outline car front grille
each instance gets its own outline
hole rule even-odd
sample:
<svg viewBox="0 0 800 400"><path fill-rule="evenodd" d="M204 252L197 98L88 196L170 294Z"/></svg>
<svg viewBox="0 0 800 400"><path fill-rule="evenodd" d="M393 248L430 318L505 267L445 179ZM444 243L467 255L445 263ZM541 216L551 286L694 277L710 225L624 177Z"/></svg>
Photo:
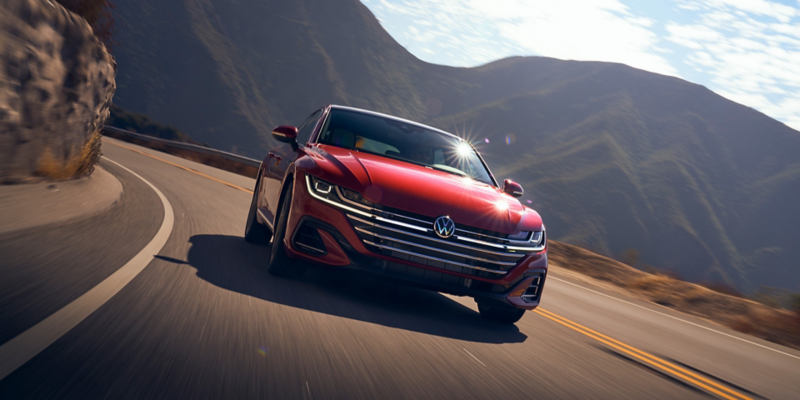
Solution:
<svg viewBox="0 0 800 400"><path fill-rule="evenodd" d="M317 183L325 182L313 177L316 183L312 186L312 178L306 174L306 188L313 197L343 210L362 242L370 251L396 259L463 274L490 279L500 279L519 263L528 253L543 251L546 245L545 231L528 233L527 238L510 238L507 234L456 224L453 235L446 238L437 236L433 229L434 218L383 206L366 201L356 192L328 183L324 185L325 190L317 188Z"/></svg>
<svg viewBox="0 0 800 400"><path fill-rule="evenodd" d="M354 227L363 243L371 250L380 254L391 257L454 272L493 279L500 279L525 256L528 252L507 249L507 245L515 244L507 236L493 232L472 230L468 227L457 227L455 236L445 239L438 237L433 233L433 221L426 217L404 215L396 209L392 212L365 206L352 202L347 202L370 213L373 218L346 211L346 215Z"/></svg>

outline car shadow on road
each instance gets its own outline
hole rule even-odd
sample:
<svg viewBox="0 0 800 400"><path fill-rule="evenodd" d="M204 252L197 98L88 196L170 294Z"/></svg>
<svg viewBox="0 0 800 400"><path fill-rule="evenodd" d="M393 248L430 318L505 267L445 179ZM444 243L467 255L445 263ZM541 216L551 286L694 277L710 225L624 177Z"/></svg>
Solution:
<svg viewBox="0 0 800 400"><path fill-rule="evenodd" d="M266 301L307 310L433 335L473 342L494 343L517 343L525 341L528 337L515 326L497 323L481 318L477 312L439 293L420 289L372 278L363 277L330 268L310 268L302 280L290 280L273 277L267 273L266 268L270 247L250 244L244 241L242 237L221 235L196 235L190 238L191 246L188 256L188 264L197 270L197 276L216 286Z"/></svg>

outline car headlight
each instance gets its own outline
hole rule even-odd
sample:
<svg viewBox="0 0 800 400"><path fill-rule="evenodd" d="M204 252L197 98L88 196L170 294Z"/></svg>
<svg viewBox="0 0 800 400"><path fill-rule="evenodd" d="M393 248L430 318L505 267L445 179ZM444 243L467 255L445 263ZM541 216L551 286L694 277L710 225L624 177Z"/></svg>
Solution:
<svg viewBox="0 0 800 400"><path fill-rule="evenodd" d="M520 231L520 232L514 235L509 235L508 238L509 240L522 241L527 241L532 233L529 231Z"/></svg>
<svg viewBox="0 0 800 400"><path fill-rule="evenodd" d="M374 203L365 200L361 194L353 190L347 189L310 175L306 175L309 179L309 185L314 194L321 197L341 203L350 204L361 206L373 207Z"/></svg>
<svg viewBox="0 0 800 400"><path fill-rule="evenodd" d="M545 236L545 232L544 231L534 232L530 240L530 242L533 246L538 247L544 244Z"/></svg>
<svg viewBox="0 0 800 400"><path fill-rule="evenodd" d="M540 231L522 231L517 234L511 235L508 238L514 246L514 248L518 250L537 251L544 248L545 240L545 230Z"/></svg>
<svg viewBox="0 0 800 400"><path fill-rule="evenodd" d="M313 178L313 188L317 193L322 194L326 194L324 195L330 194L333 188L333 185L325 181L315 178Z"/></svg>
<svg viewBox="0 0 800 400"><path fill-rule="evenodd" d="M307 177L309 180L309 189L313 190L314 194L321 196L325 198L330 198L334 197L334 190L335 186L329 182L323 180L313 176L307 175Z"/></svg>
<svg viewBox="0 0 800 400"><path fill-rule="evenodd" d="M372 208L375 204L363 198L361 194L355 191L338 186L337 189L337 193L342 197L347 200L361 204Z"/></svg>

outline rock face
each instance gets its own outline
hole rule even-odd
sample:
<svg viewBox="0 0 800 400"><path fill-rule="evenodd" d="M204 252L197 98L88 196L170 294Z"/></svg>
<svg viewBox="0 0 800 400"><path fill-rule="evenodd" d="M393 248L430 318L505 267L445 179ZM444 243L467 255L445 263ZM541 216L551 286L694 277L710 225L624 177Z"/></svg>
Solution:
<svg viewBox="0 0 800 400"><path fill-rule="evenodd" d="M27 181L39 175L55 179L68 179L90 174L100 154L100 129L108 114L108 109L116 87L115 80L116 64L85 20L66 10L53 0L4 0L3 9L0 13L0 181L7 182Z"/></svg>

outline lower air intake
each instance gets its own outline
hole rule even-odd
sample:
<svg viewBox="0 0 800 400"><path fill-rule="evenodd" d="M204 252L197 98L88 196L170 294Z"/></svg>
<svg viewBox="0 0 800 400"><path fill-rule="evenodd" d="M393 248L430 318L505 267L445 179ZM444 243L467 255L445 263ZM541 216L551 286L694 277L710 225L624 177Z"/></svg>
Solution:
<svg viewBox="0 0 800 400"><path fill-rule="evenodd" d="M293 239L293 247L298 250L309 254L322 255L327 254L326 247L316 228L306 223L304 223L297 231Z"/></svg>

